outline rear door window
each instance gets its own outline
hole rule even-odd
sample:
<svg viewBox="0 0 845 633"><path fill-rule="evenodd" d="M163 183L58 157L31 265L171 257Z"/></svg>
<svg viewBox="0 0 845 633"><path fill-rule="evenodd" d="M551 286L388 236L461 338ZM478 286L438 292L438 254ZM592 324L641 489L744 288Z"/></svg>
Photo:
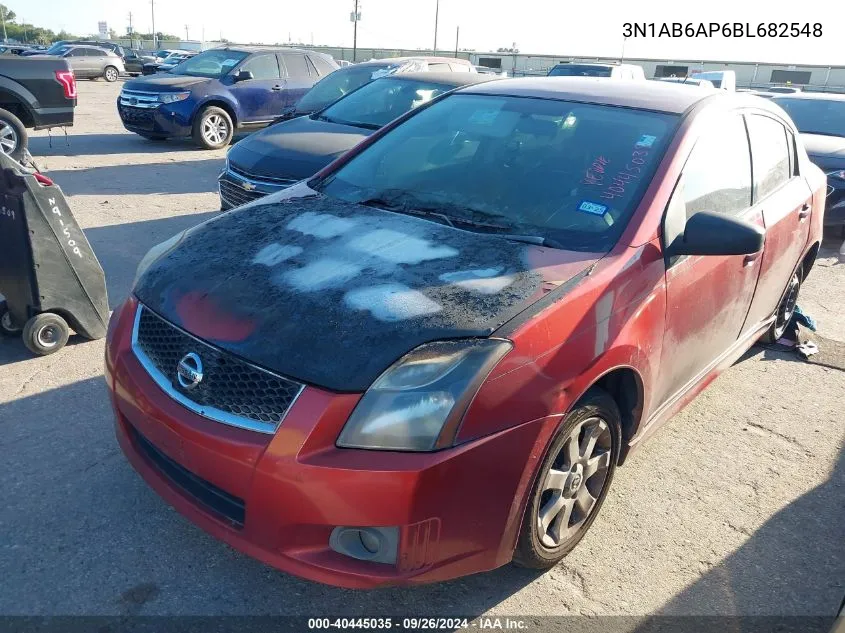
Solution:
<svg viewBox="0 0 845 633"><path fill-rule="evenodd" d="M283 58L289 77L296 80L311 80L311 75L305 54L293 53L284 53Z"/></svg>
<svg viewBox="0 0 845 633"><path fill-rule="evenodd" d="M762 200L786 183L791 177L790 153L785 128L781 123L769 117L761 115L751 115L746 117L748 125L753 162L754 180L754 201Z"/></svg>

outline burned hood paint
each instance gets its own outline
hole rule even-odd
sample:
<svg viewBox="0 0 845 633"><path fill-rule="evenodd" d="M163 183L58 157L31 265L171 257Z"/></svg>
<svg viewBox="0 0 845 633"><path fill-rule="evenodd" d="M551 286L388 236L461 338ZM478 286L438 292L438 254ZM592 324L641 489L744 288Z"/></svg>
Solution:
<svg viewBox="0 0 845 633"><path fill-rule="evenodd" d="M263 176L272 178L303 179L311 176L342 154L373 133L373 131L357 127L316 120L306 116L278 123L247 137L233 146L227 156L230 164L254 176Z"/></svg>
<svg viewBox="0 0 845 633"><path fill-rule="evenodd" d="M445 339L485 337L559 285L587 268L599 255L560 251L512 242L498 236L473 233L405 215L364 207L314 195L271 204L251 205L220 216L187 232L179 246L150 265L134 291L143 304L192 334L245 359L289 377L332 390L357 392L365 390L391 363L423 343Z"/></svg>

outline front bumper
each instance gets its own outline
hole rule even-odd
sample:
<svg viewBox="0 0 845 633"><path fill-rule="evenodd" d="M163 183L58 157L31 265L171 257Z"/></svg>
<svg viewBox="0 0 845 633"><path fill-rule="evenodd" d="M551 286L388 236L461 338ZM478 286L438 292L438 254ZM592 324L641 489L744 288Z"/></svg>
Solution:
<svg viewBox="0 0 845 633"><path fill-rule="evenodd" d="M405 453L339 449L333 443L360 396L334 393L307 386L273 436L223 425L196 415L168 397L149 377L131 351L130 343L135 301L131 300L112 319L106 354L106 376L115 410L117 439L129 461L153 489L190 520L235 548L281 570L319 582L351 588L365 588L439 581L498 567L510 561L533 473L530 465L560 418L554 417L527 423L458 447L434 453ZM329 537L335 526L398 526L400 537L395 566L352 559L329 548Z"/></svg>
<svg viewBox="0 0 845 633"><path fill-rule="evenodd" d="M117 107L119 116L125 128L130 131L141 134L157 135L169 137L181 137L190 136L192 132L192 106L184 107L189 101L163 105L156 108L140 108L122 105L118 98Z"/></svg>

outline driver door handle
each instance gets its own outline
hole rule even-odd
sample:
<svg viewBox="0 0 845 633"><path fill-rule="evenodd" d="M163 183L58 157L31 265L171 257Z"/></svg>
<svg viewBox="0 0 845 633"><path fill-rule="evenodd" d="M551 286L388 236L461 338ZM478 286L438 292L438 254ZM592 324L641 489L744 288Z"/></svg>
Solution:
<svg viewBox="0 0 845 633"><path fill-rule="evenodd" d="M283 89L283 86L279 84L275 85L272 88L273 91L279 91Z"/></svg>
<svg viewBox="0 0 845 633"><path fill-rule="evenodd" d="M761 256L762 250L755 253L750 253L752 254L745 255L743 262L743 267L748 267L753 265L757 260Z"/></svg>
<svg viewBox="0 0 845 633"><path fill-rule="evenodd" d="M802 207L798 215L799 219L803 221L810 215L811 210L811 206L809 203L805 203Z"/></svg>

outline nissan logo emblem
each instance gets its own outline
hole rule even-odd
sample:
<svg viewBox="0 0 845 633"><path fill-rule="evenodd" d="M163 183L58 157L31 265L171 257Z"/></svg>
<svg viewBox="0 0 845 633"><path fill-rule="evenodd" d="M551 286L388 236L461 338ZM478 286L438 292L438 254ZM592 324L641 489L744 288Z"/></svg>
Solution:
<svg viewBox="0 0 845 633"><path fill-rule="evenodd" d="M192 352L185 355L179 362L177 366L177 380L182 388L189 391L197 387L203 381L203 365L199 356Z"/></svg>

